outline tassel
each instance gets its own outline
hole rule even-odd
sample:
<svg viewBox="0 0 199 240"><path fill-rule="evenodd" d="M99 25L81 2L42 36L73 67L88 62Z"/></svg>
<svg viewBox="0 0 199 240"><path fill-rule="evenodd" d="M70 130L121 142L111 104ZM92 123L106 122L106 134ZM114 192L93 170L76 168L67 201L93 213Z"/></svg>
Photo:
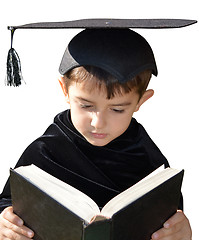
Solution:
<svg viewBox="0 0 199 240"><path fill-rule="evenodd" d="M6 85L11 86L17 86L21 85L21 80L23 80L22 74L21 71L21 65L19 57L17 53L13 47L12 46L13 41L13 37L15 29L13 27L11 30L11 47L8 53L7 62L7 72L6 81Z"/></svg>

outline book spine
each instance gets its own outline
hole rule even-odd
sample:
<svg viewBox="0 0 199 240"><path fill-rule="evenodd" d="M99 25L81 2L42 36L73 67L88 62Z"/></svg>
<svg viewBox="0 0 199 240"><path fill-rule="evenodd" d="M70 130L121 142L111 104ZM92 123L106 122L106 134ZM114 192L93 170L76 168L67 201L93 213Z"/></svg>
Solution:
<svg viewBox="0 0 199 240"><path fill-rule="evenodd" d="M107 219L106 220L98 221L92 223L85 227L83 232L83 236L82 240L110 240L111 238L111 220Z"/></svg>

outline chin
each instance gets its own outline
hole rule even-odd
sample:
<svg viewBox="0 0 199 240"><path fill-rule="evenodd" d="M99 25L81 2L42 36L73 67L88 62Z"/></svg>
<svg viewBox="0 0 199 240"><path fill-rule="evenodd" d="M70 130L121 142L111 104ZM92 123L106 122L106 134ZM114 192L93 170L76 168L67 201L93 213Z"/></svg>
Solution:
<svg viewBox="0 0 199 240"><path fill-rule="evenodd" d="M91 145L101 147L106 146L110 141L101 140L97 140L96 142L96 140L92 140L86 139Z"/></svg>

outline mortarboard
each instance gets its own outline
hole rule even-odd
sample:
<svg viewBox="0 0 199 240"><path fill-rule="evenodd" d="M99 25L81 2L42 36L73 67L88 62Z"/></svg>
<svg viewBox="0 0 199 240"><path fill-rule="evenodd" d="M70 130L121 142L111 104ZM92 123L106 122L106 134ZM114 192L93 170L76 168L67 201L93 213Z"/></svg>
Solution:
<svg viewBox="0 0 199 240"><path fill-rule="evenodd" d="M174 19L84 19L82 20L60 22L45 22L35 23L18 26L9 26L8 29L11 30L11 48L9 51L7 61L7 85L14 86L20 86L22 77L20 60L18 55L13 47L13 36L16 29L67 29L74 28L85 29L76 35L69 43L64 53L59 69L59 71L62 75L74 67L90 65L104 69L117 78L120 83L125 82L142 71L147 69L151 70L154 75L157 76L157 68L152 49L144 37L134 31L130 30L132 28L154 29L177 28L188 26L198 22L194 20Z"/></svg>

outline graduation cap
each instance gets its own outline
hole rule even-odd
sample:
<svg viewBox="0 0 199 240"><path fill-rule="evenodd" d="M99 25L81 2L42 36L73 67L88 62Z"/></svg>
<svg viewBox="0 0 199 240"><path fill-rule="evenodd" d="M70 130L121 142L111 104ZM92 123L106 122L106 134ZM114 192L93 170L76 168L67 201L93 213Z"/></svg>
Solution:
<svg viewBox="0 0 199 240"><path fill-rule="evenodd" d="M157 76L157 68L152 49L146 40L139 34L134 31L130 30L131 28L154 29L177 28L188 26L198 22L194 20L174 19L84 19L82 20L60 22L45 22L35 23L18 26L9 26L8 28L11 32L11 48L9 51L7 61L7 85L14 86L20 86L22 78L20 60L17 53L13 47L13 36L16 29L72 29L76 28L85 29L76 35L69 43L65 51L58 71L63 75L68 71L76 67L89 65L101 68L107 71L118 79L121 83L126 81L133 77L142 71L147 70L151 70L154 75Z"/></svg>

